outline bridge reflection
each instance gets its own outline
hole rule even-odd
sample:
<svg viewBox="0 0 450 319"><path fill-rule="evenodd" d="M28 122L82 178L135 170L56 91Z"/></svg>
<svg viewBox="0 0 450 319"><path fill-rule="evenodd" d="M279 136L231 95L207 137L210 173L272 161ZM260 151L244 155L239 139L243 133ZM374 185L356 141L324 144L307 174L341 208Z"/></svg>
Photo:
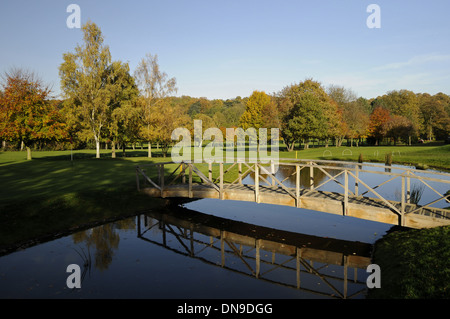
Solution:
<svg viewBox="0 0 450 319"><path fill-rule="evenodd" d="M321 296L327 298L363 298L366 290L367 267L370 263L370 255L372 247L370 244L313 236L269 228L200 213L183 208L176 208L169 213L155 212L147 212L137 217L137 237L152 244L158 245L177 253L194 258L215 266L271 283L301 290L312 296Z"/></svg>

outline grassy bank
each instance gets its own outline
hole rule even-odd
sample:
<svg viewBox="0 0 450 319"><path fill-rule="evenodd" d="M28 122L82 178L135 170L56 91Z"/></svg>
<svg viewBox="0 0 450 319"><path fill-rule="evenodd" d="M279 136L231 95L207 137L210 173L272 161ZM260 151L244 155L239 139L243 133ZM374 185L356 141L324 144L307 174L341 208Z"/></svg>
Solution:
<svg viewBox="0 0 450 319"><path fill-rule="evenodd" d="M450 226L429 229L400 231L393 232L385 236L376 243L376 248L374 252L373 262L379 265L381 270L381 289L370 289L369 298L398 299L450 299Z"/></svg>

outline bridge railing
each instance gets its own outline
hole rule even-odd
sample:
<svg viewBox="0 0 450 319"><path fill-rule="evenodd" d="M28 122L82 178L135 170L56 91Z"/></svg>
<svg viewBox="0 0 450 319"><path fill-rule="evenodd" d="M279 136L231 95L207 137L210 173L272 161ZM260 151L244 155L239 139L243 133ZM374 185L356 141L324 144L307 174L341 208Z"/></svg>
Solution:
<svg viewBox="0 0 450 319"><path fill-rule="evenodd" d="M450 174L439 172L427 171L427 176L421 176L425 171L405 167L389 166L383 164L346 162L325 160L291 159L286 159L259 161L250 159L245 162L239 160L232 163L214 163L210 162L194 163L181 163L165 162L136 166L136 178L138 190L140 186L140 176L144 177L144 183L148 183L161 191L161 196L164 197L164 189L180 180L184 185L188 176L189 197L193 197L193 185L200 182L217 191L220 199L222 199L226 190L236 186L252 186L255 196L255 202L260 202L261 191L262 187L276 188L294 199L297 207L300 207L301 199L314 192L321 191L325 185L330 182L339 186L339 193L343 195L343 215L348 214L349 199L366 197L378 199L394 213L398 215L403 224L405 215L414 213L424 208L433 209L432 205L443 200L449 202L450 192L446 193L438 190L430 184L435 183L448 185L450 190ZM412 180L430 190L436 197L424 205L417 205L417 196L411 189ZM379 187L388 184L393 185L395 180L400 180L400 201L394 201L379 193ZM280 177L275 174L280 167L289 168L291 172L286 176ZM369 180L372 175L383 176L388 178L373 185ZM154 175L156 167L157 177L150 178L144 167L150 167ZM295 186L285 182L295 178ZM306 182L302 180L302 175L306 175ZM167 167L170 173L164 172ZM321 179L315 178L319 174ZM252 178L247 178L250 174Z"/></svg>

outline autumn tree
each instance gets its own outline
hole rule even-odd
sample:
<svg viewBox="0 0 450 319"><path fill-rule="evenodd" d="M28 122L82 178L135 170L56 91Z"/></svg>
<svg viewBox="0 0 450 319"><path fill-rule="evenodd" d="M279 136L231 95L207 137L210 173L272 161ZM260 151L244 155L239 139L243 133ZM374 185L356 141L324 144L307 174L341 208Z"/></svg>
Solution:
<svg viewBox="0 0 450 319"><path fill-rule="evenodd" d="M158 59L157 55L151 55L149 52L140 62L135 71L135 78L141 93L142 97L140 101L140 115L143 125L141 134L148 142L148 157L152 157L151 150L151 143L159 138L157 131L162 128L157 127L161 114L166 114L166 112L162 105L167 105L164 99L177 91L175 78L169 78L166 73L161 71L158 63Z"/></svg>
<svg viewBox="0 0 450 319"><path fill-rule="evenodd" d="M411 121L407 117L397 115L393 115L390 119L383 124L381 129L385 137L390 138L394 141L394 145L396 145L400 138L405 142L408 142L410 136L414 134L414 130L415 128Z"/></svg>
<svg viewBox="0 0 450 319"><path fill-rule="evenodd" d="M78 122L82 126L85 138L94 138L96 145L96 157L100 158L100 143L103 130L110 120L111 80L109 69L111 64L111 55L108 47L103 44L104 39L100 29L95 23L88 22L82 27L84 44L76 46L74 53L65 53L63 56L64 61L59 68L62 92L70 105L67 109L71 125Z"/></svg>
<svg viewBox="0 0 450 319"><path fill-rule="evenodd" d="M328 89L328 94L333 101L336 102L341 117L339 120L340 125L338 131L340 133L338 141L342 141L342 134L351 140L351 146L353 146L353 139L357 139L357 141L365 135L369 120L369 116L367 112L367 104L352 91L342 86L331 85ZM355 143L358 147L358 142Z"/></svg>
<svg viewBox="0 0 450 319"><path fill-rule="evenodd" d="M62 122L61 115L54 105L49 99L51 91L37 76L30 72L19 69L15 69L5 73L3 87L3 91L0 97L0 138L11 141L23 142L27 151L27 160L32 160L31 149L32 145L38 141L62 140L65 136L65 126Z"/></svg>
<svg viewBox="0 0 450 319"><path fill-rule="evenodd" d="M379 143L385 136L385 131L383 125L390 120L390 115L389 111L380 106L375 108L369 118L369 122L367 130L367 135L375 140L375 145L379 145Z"/></svg>
<svg viewBox="0 0 450 319"><path fill-rule="evenodd" d="M259 128L262 128L264 124L263 112L268 106L271 102L271 98L264 92L260 91L254 91L248 100L246 104L246 108L240 119L240 125L245 131L249 128L254 128L258 132Z"/></svg>
<svg viewBox="0 0 450 319"><path fill-rule="evenodd" d="M390 91L386 94L382 96L377 98L390 113L392 115L396 115L405 117L410 120L414 128L411 132L413 134L421 129L422 125L422 122L420 114L420 109L419 100L417 96L414 92L407 90L401 90L397 91L393 90L395 91ZM411 138L414 136L412 135L408 137L408 143L411 144Z"/></svg>

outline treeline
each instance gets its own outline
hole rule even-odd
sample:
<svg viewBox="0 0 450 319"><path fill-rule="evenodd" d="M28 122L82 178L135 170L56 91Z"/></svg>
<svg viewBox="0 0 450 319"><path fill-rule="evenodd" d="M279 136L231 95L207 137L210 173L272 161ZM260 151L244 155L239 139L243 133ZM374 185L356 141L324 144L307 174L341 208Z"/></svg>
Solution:
<svg viewBox="0 0 450 319"><path fill-rule="evenodd" d="M400 141L409 144L423 140L444 139L450 134L450 96L440 93L433 95L405 90L387 92L385 95L370 99L359 97L349 89L341 86L332 86L325 88L318 82L311 79L287 86L279 92L269 94L256 90L248 97L225 100L177 96L176 80L160 70L156 55L146 54L132 74L128 64L120 61L113 61L108 46L104 45L100 28L91 21L83 25L84 43L75 47L75 51L64 54L59 70L63 99L51 99L51 90L30 71L14 69L4 74L0 97L0 138L3 149L7 144L28 149L27 158L31 159L31 148L78 149L95 145L99 158L101 145L108 145L114 158L118 148L137 143L148 145L148 157L152 156L152 145L158 144L165 155L173 142L172 131L179 126L193 130L193 119L202 120L203 129L217 127L223 130L228 127L258 128L280 128L281 136L289 151L293 150L295 143L301 142L307 147L312 139L321 140L326 144L340 146L345 139L356 145L363 139L376 146L387 140L395 144Z"/></svg>

